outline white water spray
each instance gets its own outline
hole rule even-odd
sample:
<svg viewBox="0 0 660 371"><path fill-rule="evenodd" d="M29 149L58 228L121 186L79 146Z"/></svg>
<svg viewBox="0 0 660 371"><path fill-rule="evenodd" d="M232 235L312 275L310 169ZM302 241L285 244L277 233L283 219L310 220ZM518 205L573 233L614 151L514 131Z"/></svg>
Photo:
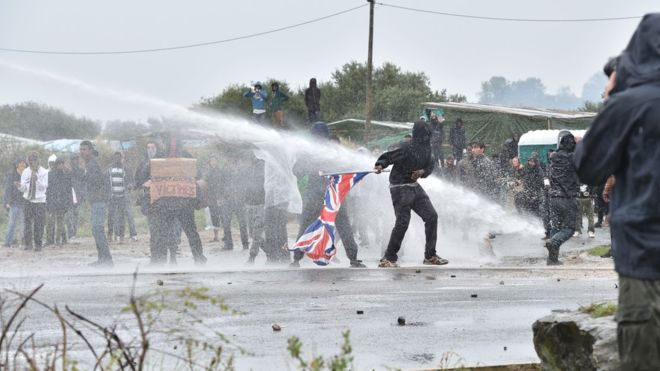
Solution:
<svg viewBox="0 0 660 371"><path fill-rule="evenodd" d="M320 144L312 139L298 133L279 131L254 124L246 119L223 114L194 111L183 106L140 94L98 87L77 79L66 77L41 69L30 68L0 61L0 67L72 87L101 97L128 104L152 107L164 114L203 130L210 135L227 142L235 141L254 144L258 149L255 154L266 161L266 192L278 196L267 198L267 206L287 201L289 212L299 213L301 208L300 196L292 167L298 159L310 157L319 162L327 164L323 171L337 171L359 168L370 169L375 161L373 157L338 145L327 143ZM506 211L501 207L461 187L431 177L420 181L427 191L439 214L438 254L466 265L471 265L480 261L479 248L488 232L513 233L526 235L535 234L540 236L542 229L539 222ZM363 207L358 211L373 216L381 216L381 229L375 238L379 245L368 250L361 247L359 255L362 259L375 259L381 256L381 250L387 242L394 220L390 197L388 195L386 174L380 175L369 175L353 192L363 195L370 195L368 204L355 202ZM403 261L420 262L423 255L424 235L420 219L414 216L402 249L406 252ZM500 257L506 251L495 251Z"/></svg>

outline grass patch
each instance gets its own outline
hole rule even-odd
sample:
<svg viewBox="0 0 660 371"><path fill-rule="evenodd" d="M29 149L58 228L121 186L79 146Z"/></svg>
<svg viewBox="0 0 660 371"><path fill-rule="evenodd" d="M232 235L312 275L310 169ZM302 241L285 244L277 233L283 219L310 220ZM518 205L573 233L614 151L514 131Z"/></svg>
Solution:
<svg viewBox="0 0 660 371"><path fill-rule="evenodd" d="M600 256L606 253L610 250L611 246L609 245L601 245L603 246L598 246L588 250L588 254L591 256Z"/></svg>
<svg viewBox="0 0 660 371"><path fill-rule="evenodd" d="M588 314L593 318L598 318L606 316L614 315L616 311L617 307L614 303L592 303L592 304L578 308L580 312Z"/></svg>

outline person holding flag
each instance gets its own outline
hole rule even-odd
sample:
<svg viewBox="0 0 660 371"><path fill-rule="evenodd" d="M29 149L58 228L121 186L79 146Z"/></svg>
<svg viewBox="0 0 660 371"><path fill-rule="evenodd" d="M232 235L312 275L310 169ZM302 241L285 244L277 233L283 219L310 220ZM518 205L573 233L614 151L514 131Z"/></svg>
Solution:
<svg viewBox="0 0 660 371"><path fill-rule="evenodd" d="M379 267L384 268L398 267L397 260L402 241L408 228L411 216L411 210L418 214L424 222L426 239L424 265L446 265L448 261L436 255L437 227L438 216L428 196L424 190L416 181L420 178L426 178L431 174L434 168L434 164L430 142L432 131L426 122L419 120L414 123L412 134L412 140L406 143L401 142L397 148L381 155L376 162L374 169L377 174L389 166L394 165L389 177L390 185L390 191L396 218L385 255L380 261Z"/></svg>

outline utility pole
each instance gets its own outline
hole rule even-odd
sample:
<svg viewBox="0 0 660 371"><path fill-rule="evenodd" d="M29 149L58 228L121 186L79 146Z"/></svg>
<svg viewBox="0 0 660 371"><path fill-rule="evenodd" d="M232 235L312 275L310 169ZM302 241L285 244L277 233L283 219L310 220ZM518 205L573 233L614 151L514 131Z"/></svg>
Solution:
<svg viewBox="0 0 660 371"><path fill-rule="evenodd" d="M366 111L365 130L364 141L366 142L371 139L371 123L373 107L372 77L373 71L373 34L374 10L375 0L367 0L370 4L369 34L368 45L367 75L366 90Z"/></svg>

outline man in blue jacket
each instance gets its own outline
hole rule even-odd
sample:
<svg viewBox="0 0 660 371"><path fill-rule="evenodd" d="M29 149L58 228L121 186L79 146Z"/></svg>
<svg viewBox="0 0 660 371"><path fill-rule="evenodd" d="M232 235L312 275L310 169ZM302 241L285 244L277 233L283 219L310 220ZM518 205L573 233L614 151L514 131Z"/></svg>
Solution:
<svg viewBox="0 0 660 371"><path fill-rule="evenodd" d="M261 82L257 81L251 89L250 91L244 93L243 96L251 99L252 106L253 110L253 116L256 123L262 123L266 112L266 100L268 95L266 91L262 90Z"/></svg>
<svg viewBox="0 0 660 371"><path fill-rule="evenodd" d="M618 346L622 370L660 370L660 250L660 14L649 14L644 17L618 61L616 70L610 77L606 94L610 96L577 149L575 155L575 162L580 180L591 185L602 184L609 175L614 174L617 180L610 202L612 246L615 268L620 277L619 302L616 317L618 324Z"/></svg>

